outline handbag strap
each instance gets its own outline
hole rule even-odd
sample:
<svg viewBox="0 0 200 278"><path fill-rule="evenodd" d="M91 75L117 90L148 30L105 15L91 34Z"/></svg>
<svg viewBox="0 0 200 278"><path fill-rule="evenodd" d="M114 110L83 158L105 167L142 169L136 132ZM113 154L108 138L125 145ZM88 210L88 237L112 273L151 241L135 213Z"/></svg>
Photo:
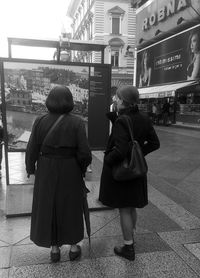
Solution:
<svg viewBox="0 0 200 278"><path fill-rule="evenodd" d="M129 116L124 115L124 117L126 120L128 127L129 132L131 137L131 141L134 142L135 141L134 138L133 131L131 127L132 122L131 121Z"/></svg>
<svg viewBox="0 0 200 278"><path fill-rule="evenodd" d="M51 135L53 131L61 120L63 119L64 115L65 114L63 114L58 117L58 118L49 130L45 136L44 140L43 140L41 148L43 147L50 135L50 133Z"/></svg>

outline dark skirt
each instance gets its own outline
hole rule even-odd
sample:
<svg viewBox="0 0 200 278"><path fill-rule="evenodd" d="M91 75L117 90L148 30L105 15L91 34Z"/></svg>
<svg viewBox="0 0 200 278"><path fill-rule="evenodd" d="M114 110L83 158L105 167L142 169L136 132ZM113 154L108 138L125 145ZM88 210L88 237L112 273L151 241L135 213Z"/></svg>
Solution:
<svg viewBox="0 0 200 278"><path fill-rule="evenodd" d="M142 208L148 204L147 180L147 177L135 179L131 181L122 182L118 182L113 179L111 167L105 163L104 163L101 177L100 186L99 200L105 205L114 208L123 208L127 207Z"/></svg>
<svg viewBox="0 0 200 278"><path fill-rule="evenodd" d="M82 240L84 236L83 211L83 205L84 183L80 168L75 158L65 159L57 159L46 157L40 157L36 173L34 189L33 200L31 223L31 235L30 237L33 242L39 246L45 247L49 247L53 245L75 244Z"/></svg>

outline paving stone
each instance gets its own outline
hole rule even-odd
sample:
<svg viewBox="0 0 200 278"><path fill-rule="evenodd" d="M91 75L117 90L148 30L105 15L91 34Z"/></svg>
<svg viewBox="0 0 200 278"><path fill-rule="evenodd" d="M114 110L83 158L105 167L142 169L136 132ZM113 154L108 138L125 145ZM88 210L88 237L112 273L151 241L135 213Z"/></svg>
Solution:
<svg viewBox="0 0 200 278"><path fill-rule="evenodd" d="M186 270L189 268L184 264L186 263L182 260L180 258L176 253L171 251L166 251L168 252L157 252L147 253L140 255L138 255L141 260L142 258L142 261L145 267L146 272L149 273L155 272L155 270L158 271L169 271L173 270L174 271L182 270Z"/></svg>
<svg viewBox="0 0 200 278"><path fill-rule="evenodd" d="M161 238L168 243L173 244L185 244L189 243L200 242L200 229L196 229L194 230L184 230L178 231L164 232L160 232L158 233Z"/></svg>
<svg viewBox="0 0 200 278"><path fill-rule="evenodd" d="M0 247L0 269L9 267L10 256L11 248L12 247Z"/></svg>
<svg viewBox="0 0 200 278"><path fill-rule="evenodd" d="M0 278L8 278L9 276L9 269L0 269Z"/></svg>
<svg viewBox="0 0 200 278"><path fill-rule="evenodd" d="M118 217L113 220L107 223L94 233L92 234L92 238L93 236L97 237L101 237L109 235L117 236L115 235L121 235L121 230L120 226L119 217Z"/></svg>
<svg viewBox="0 0 200 278"><path fill-rule="evenodd" d="M92 235L96 233L101 230L101 229L105 227L110 223L113 221L106 218L103 218L93 215L90 216L91 228L91 235ZM87 236L86 229L85 227L85 236ZM115 221L115 220L116 219L112 220Z"/></svg>
<svg viewBox="0 0 200 278"><path fill-rule="evenodd" d="M30 233L30 218L28 217L24 217L22 218L14 218L4 219L0 221L0 239L5 242L12 244L16 243L21 240L28 236Z"/></svg>
<svg viewBox="0 0 200 278"><path fill-rule="evenodd" d="M176 252L176 253L185 263L185 264L189 265L192 270L197 274L199 274L200 272L200 264L199 259L195 256L186 248L185 248L184 244L187 244L196 242L200 242L200 235L199 230L191 230L189 231L185 231L166 233L159 233L159 236L170 246L172 250Z"/></svg>
<svg viewBox="0 0 200 278"><path fill-rule="evenodd" d="M50 263L50 250L49 248L45 248L39 247L33 244L30 245L20 245L13 246L13 247L10 264L12 266L34 265L41 264L45 264ZM86 240L82 242L82 254L81 258L83 259L88 258L93 258L94 256L93 250L89 248L88 241ZM69 245L66 245L61 247L61 262L64 261L69 261L69 257L68 255L70 247Z"/></svg>
<svg viewBox="0 0 200 278"><path fill-rule="evenodd" d="M9 244L5 242L1 241L0 242L0 247L10 246L9 245Z"/></svg>
<svg viewBox="0 0 200 278"><path fill-rule="evenodd" d="M193 271L188 268L188 269L169 271L162 271L151 273L149 273L147 277L150 278L184 278L182 277L189 278L198 278L199 276L193 272Z"/></svg>
<svg viewBox="0 0 200 278"><path fill-rule="evenodd" d="M137 227L139 227L143 229L144 230L151 232L157 232L168 231L181 230L181 227L167 216L165 213L160 211L155 205L150 202L149 203L145 208L141 209L137 209L138 217L137 223ZM158 221L158 219L162 219L162 221Z"/></svg>
<svg viewBox="0 0 200 278"><path fill-rule="evenodd" d="M200 219L196 217L186 210L180 205L177 204L159 191L151 186L149 186L149 198L151 202L155 205L164 213L171 219L179 225L184 229L191 229L200 228Z"/></svg>
<svg viewBox="0 0 200 278"><path fill-rule="evenodd" d="M30 266L16 267L12 267L10 273L10 278L48 278L67 278L83 278L102 278L99 265L96 261L97 260L93 260L89 259L91 260L85 260L78 262L70 262L51 264L36 265Z"/></svg>
<svg viewBox="0 0 200 278"><path fill-rule="evenodd" d="M134 262L132 262L120 257L114 256L115 257L97 258L96 261L100 270L101 270L102 276L100 277L120 277L148 277L145 270L145 267L140 259L136 256L136 258Z"/></svg>
<svg viewBox="0 0 200 278"><path fill-rule="evenodd" d="M200 260L200 242L198 243L194 243L184 244L185 248L186 248L195 256Z"/></svg>
<svg viewBox="0 0 200 278"><path fill-rule="evenodd" d="M99 181L87 181L86 184L87 187L90 191L87 196L89 208L100 208L104 207L101 202L100 203L98 199L99 195Z"/></svg>
<svg viewBox="0 0 200 278"><path fill-rule="evenodd" d="M150 252L161 251L169 251L172 249L156 234L151 233L145 234L136 234L135 239L135 250L136 254L146 253ZM96 257L106 257L115 255L113 250L114 246L120 246L124 244L122 236L106 236L104 237L92 237L92 248Z"/></svg>
<svg viewBox="0 0 200 278"><path fill-rule="evenodd" d="M89 214L91 215L95 215L95 216L103 218L107 220L108 221L112 220L117 217L119 216L119 212L118 209L111 209L113 210L109 210L105 211L106 210L98 211L94 211Z"/></svg>
<svg viewBox="0 0 200 278"><path fill-rule="evenodd" d="M26 244L24 245L29 244L35 244L30 240L30 236L26 237L27 238L20 240L22 241L17 242L16 245L22 245Z"/></svg>

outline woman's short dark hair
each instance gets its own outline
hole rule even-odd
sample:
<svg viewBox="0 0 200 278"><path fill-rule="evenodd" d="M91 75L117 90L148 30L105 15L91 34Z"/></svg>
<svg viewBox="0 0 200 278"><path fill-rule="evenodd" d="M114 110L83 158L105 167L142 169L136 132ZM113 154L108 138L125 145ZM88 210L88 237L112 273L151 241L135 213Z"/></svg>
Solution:
<svg viewBox="0 0 200 278"><path fill-rule="evenodd" d="M61 114L68 113L73 110L74 105L73 98L72 94L68 87L64 86L55 86L50 92L46 100L46 106L49 111L53 113L57 113Z"/></svg>
<svg viewBox="0 0 200 278"><path fill-rule="evenodd" d="M190 33L188 41L188 46L187 47L190 54L191 55L191 41L193 36L197 36L197 47L199 52L200 50L200 35L198 30L194 30ZM189 57L191 58L193 57Z"/></svg>
<svg viewBox="0 0 200 278"><path fill-rule="evenodd" d="M122 100L125 107L131 107L136 105L139 101L139 94L138 90L135 86L127 85L128 86L123 86L119 87L116 93L118 97L118 98Z"/></svg>

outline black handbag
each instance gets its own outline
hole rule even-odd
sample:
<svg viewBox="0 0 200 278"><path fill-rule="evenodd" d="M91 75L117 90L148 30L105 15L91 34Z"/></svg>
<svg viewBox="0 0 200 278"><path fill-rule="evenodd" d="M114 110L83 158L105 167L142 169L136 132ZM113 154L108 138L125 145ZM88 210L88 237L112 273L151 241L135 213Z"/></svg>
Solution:
<svg viewBox="0 0 200 278"><path fill-rule="evenodd" d="M133 132L131 128L131 122L129 117L124 115L123 117L125 118L128 125L129 132L131 137L131 156L129 160L128 159L128 158L125 159L120 163L114 166L113 166L112 170L113 178L117 181L128 181L143 177L147 174L148 169L147 164L140 146L138 142L134 139Z"/></svg>

